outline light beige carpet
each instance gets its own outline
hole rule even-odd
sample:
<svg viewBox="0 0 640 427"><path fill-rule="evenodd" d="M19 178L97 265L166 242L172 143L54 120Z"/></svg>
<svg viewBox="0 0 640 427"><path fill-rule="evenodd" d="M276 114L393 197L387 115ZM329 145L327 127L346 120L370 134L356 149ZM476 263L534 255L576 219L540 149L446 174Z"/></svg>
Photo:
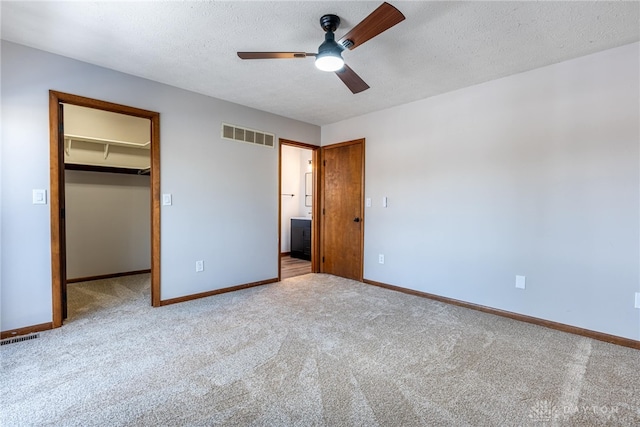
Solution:
<svg viewBox="0 0 640 427"><path fill-rule="evenodd" d="M37 339L2 346L0 426L324 426L434 426L533 426L640 425L640 355L638 351L326 275L309 275L288 279L283 282L154 309L150 307L148 275L69 285L70 317L63 328L41 333Z"/></svg>

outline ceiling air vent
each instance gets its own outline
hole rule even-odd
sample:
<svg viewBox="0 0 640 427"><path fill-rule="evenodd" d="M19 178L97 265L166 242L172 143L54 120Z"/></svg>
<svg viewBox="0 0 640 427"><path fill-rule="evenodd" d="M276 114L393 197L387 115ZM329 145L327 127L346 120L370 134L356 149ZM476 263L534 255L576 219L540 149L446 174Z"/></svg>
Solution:
<svg viewBox="0 0 640 427"><path fill-rule="evenodd" d="M225 139L244 142L274 148L275 134L264 132L224 123L222 123L222 138Z"/></svg>

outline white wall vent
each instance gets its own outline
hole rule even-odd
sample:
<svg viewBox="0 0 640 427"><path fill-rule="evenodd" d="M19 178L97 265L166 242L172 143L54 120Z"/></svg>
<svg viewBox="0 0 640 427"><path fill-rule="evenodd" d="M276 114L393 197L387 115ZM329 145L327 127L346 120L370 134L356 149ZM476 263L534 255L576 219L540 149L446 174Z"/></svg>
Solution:
<svg viewBox="0 0 640 427"><path fill-rule="evenodd" d="M274 148L275 135L271 133L250 129L230 124L222 123L222 128L221 137L225 139L250 143L267 147Z"/></svg>

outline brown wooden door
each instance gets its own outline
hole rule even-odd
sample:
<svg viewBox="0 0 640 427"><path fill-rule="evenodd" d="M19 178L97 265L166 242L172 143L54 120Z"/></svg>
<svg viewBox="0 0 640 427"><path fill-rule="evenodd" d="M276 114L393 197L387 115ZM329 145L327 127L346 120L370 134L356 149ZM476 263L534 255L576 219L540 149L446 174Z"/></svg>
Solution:
<svg viewBox="0 0 640 427"><path fill-rule="evenodd" d="M363 212L364 168L364 139L327 146L322 148L322 170L321 174L322 184L321 268L322 272L356 280L362 281L363 271L363 243L364 231Z"/></svg>

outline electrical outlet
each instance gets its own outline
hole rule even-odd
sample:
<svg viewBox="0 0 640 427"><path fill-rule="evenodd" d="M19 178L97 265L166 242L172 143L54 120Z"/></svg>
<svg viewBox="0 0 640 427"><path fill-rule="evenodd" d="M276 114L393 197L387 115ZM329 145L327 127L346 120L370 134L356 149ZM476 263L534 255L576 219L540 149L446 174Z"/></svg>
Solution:
<svg viewBox="0 0 640 427"><path fill-rule="evenodd" d="M519 289L525 289L526 285L526 277L524 276L518 276L517 274L516 278L515 287Z"/></svg>
<svg viewBox="0 0 640 427"><path fill-rule="evenodd" d="M384 259L384 254L379 254L379 264L384 264L385 260Z"/></svg>
<svg viewBox="0 0 640 427"><path fill-rule="evenodd" d="M203 260L199 260L197 261L196 262L196 272L202 272L204 269L204 262Z"/></svg>
<svg viewBox="0 0 640 427"><path fill-rule="evenodd" d="M371 198L366 198L366 207L370 207L372 206L372 202Z"/></svg>
<svg viewBox="0 0 640 427"><path fill-rule="evenodd" d="M635 308L639 308L640 310L640 292L636 292L635 295Z"/></svg>

